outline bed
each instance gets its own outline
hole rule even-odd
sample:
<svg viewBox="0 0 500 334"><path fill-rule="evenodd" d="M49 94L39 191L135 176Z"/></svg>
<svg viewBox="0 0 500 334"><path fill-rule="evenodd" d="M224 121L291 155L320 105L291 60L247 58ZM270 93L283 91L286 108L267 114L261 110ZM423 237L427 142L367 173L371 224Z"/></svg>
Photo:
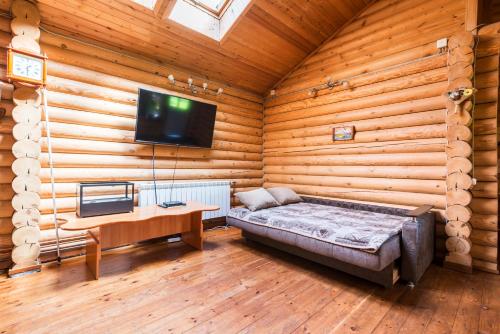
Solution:
<svg viewBox="0 0 500 334"><path fill-rule="evenodd" d="M431 206L422 207L415 210L409 210L341 201L314 198L310 197L302 197L302 202L253 211L243 208L233 208L228 214L227 223L242 229L245 238L297 255L388 287L392 286L399 278L414 283L418 281L432 261L434 254L434 215L430 212Z"/></svg>

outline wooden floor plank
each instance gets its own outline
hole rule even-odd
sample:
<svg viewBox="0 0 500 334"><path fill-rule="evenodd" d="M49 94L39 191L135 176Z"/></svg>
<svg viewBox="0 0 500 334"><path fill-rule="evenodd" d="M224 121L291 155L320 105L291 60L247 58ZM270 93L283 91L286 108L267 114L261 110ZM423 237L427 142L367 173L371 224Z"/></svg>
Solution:
<svg viewBox="0 0 500 334"><path fill-rule="evenodd" d="M102 278L96 282L87 271L83 257L64 260L62 265L46 264L40 273L13 279L0 278L0 333L70 333L81 332L104 333L351 333L498 333L500 326L500 280L498 275L480 273L469 275L455 272L433 265L414 290L402 283L391 289L385 289L374 284L255 243L243 240L238 229L209 232L204 252L195 251L182 243L146 243L104 252Z"/></svg>
<svg viewBox="0 0 500 334"><path fill-rule="evenodd" d="M500 281L486 280L482 286L483 290L478 333L500 333Z"/></svg>
<svg viewBox="0 0 500 334"><path fill-rule="evenodd" d="M454 321L452 332L458 334L478 333L479 321L481 311L484 281L470 277L465 283L465 288L460 303L457 314Z"/></svg>

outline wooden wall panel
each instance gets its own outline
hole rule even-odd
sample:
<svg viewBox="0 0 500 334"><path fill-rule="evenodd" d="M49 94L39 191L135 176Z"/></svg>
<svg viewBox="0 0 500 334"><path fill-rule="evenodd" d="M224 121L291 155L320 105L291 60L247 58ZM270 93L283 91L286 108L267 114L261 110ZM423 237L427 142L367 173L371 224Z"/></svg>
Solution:
<svg viewBox="0 0 500 334"><path fill-rule="evenodd" d="M498 196L499 190L498 177L492 178L478 174L478 170L487 168L498 170L498 141L497 137L498 129L498 95L500 71L499 67L500 51L500 25L496 23L481 28L478 33L477 58L475 85L478 90L476 97L476 104L474 112L474 165L473 176L478 180L478 184L472 188L474 197L471 207L473 211L473 216L471 221L472 231L470 238L472 242L471 252L473 259L473 266L489 272L499 273L498 258L499 245L498 240L499 233L498 224Z"/></svg>
<svg viewBox="0 0 500 334"><path fill-rule="evenodd" d="M293 68L299 62L366 5L371 0L316 0L300 1L278 0L252 0L244 12L220 42L168 19L171 0L158 1L156 10L150 10L129 0L64 0L37 0L42 16L43 25L49 29L82 39L98 41L106 47L112 47L152 59L158 62L178 66L184 69L194 70L207 77L262 94Z"/></svg>
<svg viewBox="0 0 500 334"><path fill-rule="evenodd" d="M14 142L12 135L12 128L14 124L11 114L13 107L12 96L13 86L7 83L4 76L6 71L6 55L4 51L10 42L11 36L10 32L0 39L0 49L2 50L0 58L0 67L1 79L0 83L2 87L0 99L0 108L4 108L6 112L3 117L0 115L0 270L4 270L10 267L11 263L11 253L13 245L11 235L14 228L11 221L11 217L13 213L11 202L14 195L11 185L14 175L12 171L11 166L15 158L12 152L12 146ZM10 31L10 20L6 19L2 19L1 26ZM0 10L8 9L10 5L0 1Z"/></svg>
<svg viewBox="0 0 500 334"><path fill-rule="evenodd" d="M331 40L306 59L303 64L276 86L276 98L268 97L265 104L264 119L264 186L285 185L307 195L362 201L398 206L416 206L422 204L434 204L441 221L445 219L447 158L446 154L445 93L448 79L446 55L436 48L436 41L464 29L465 1L442 0L432 1L403 0L399 1L382 0L373 3ZM332 128L351 124L357 129L354 140L346 142L332 142ZM496 170L489 169L496 159L480 153L477 159L484 162L475 171L484 181L496 177ZM319 91L315 97L310 95L309 88L328 82L329 77L333 80L347 80L349 85ZM491 194L492 188L482 182L475 191ZM484 245L474 244L473 257L477 261ZM496 79L486 75L479 79L487 85ZM482 129L488 129L492 125L486 122L475 124ZM491 141L490 137L478 138L485 143ZM492 252L486 251L488 259L493 260Z"/></svg>
<svg viewBox="0 0 500 334"><path fill-rule="evenodd" d="M76 41L43 33L41 39L42 50L49 56L48 75L48 100L51 124L52 144L54 154L55 174L58 212L74 211L76 203L76 184L81 181L128 180L138 182L150 182L152 178L152 145L134 143L134 134L137 91L139 87L165 92L174 92L191 97L191 92L181 83L173 87L167 80L168 67L154 66L134 58L121 56L114 52L80 43ZM209 100L218 104L215 128L213 149L180 148L176 176L176 180L221 179L233 181L233 189L246 190L262 185L262 100L251 93L246 93L236 89L230 89L220 96L198 93L194 98ZM42 141L41 171L42 187L41 191L42 233L42 260L54 259L55 252L55 232L53 222L46 134L44 129ZM171 180L174 166L175 147L157 146L156 176L160 183ZM61 232L64 256L81 252L83 237L80 233ZM4 149L9 149L11 120L9 115L2 121L9 125L0 127L6 129ZM0 210L9 216L9 206L0 200ZM5 155L5 165L9 170L10 156ZM0 38L5 40L10 31L4 31ZM9 177L4 177L3 183L10 183Z"/></svg>

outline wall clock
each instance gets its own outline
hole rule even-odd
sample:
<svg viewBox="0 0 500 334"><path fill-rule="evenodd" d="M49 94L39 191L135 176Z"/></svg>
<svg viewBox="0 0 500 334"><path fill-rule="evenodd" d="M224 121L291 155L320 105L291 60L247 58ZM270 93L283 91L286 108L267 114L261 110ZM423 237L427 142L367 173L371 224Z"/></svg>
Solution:
<svg viewBox="0 0 500 334"><path fill-rule="evenodd" d="M47 56L36 54L20 50L16 50L8 47L7 62L7 78L11 81L26 83L38 86L44 86L46 82L47 64Z"/></svg>

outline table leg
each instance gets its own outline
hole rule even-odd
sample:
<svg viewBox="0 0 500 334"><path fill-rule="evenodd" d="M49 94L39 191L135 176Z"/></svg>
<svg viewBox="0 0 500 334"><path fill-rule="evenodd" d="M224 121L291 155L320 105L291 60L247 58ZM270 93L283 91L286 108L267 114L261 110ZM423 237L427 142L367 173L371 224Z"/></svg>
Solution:
<svg viewBox="0 0 500 334"><path fill-rule="evenodd" d="M100 271L101 247L99 239L99 230L89 230L87 235L86 244L86 262L89 269L92 273L95 279L99 279Z"/></svg>
<svg viewBox="0 0 500 334"><path fill-rule="evenodd" d="M203 233L202 216L202 212L195 212L191 214L191 231L182 233L182 240L186 243L197 249L202 250L203 248Z"/></svg>

